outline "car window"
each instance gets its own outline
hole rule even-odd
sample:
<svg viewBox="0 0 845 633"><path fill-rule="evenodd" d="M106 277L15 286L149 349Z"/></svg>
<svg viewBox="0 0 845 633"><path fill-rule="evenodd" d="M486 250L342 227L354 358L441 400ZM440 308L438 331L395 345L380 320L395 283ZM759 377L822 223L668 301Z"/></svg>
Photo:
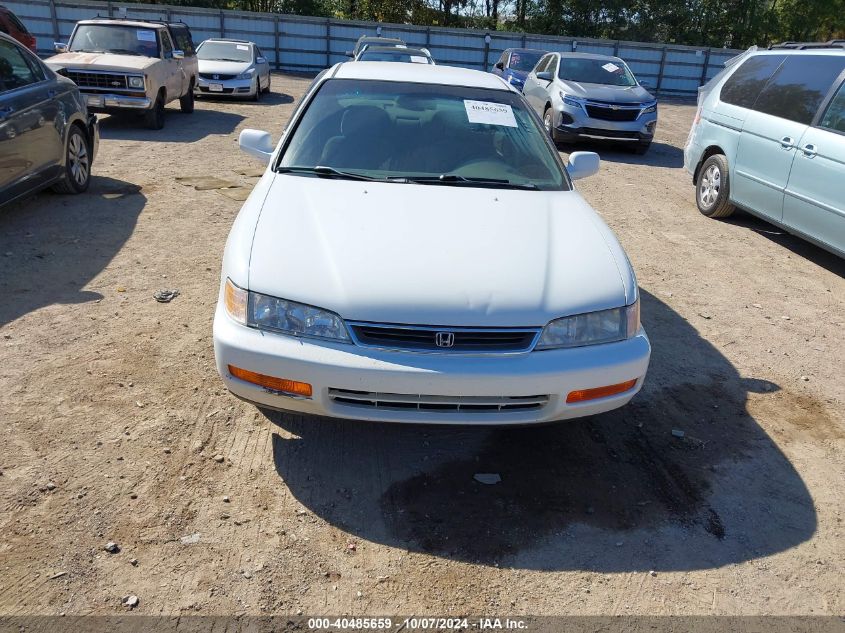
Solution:
<svg viewBox="0 0 845 633"><path fill-rule="evenodd" d="M68 49L73 52L100 52L155 57L159 57L159 47L156 35L156 29L114 24L80 24L74 31Z"/></svg>
<svg viewBox="0 0 845 633"><path fill-rule="evenodd" d="M158 33L160 34L162 50L164 58L172 58L172 54L174 49L169 35L166 31L162 30Z"/></svg>
<svg viewBox="0 0 845 633"><path fill-rule="evenodd" d="M256 59L260 57L264 57L260 50L256 45L254 48Z"/></svg>
<svg viewBox="0 0 845 633"><path fill-rule="evenodd" d="M511 55L508 67L515 70L528 72L534 67L542 54L529 51L514 51Z"/></svg>
<svg viewBox="0 0 845 633"><path fill-rule="evenodd" d="M819 123L820 127L843 133L845 133L845 83L841 83L837 92L827 107Z"/></svg>
<svg viewBox="0 0 845 633"><path fill-rule="evenodd" d="M510 91L454 86L368 80L330 79L320 86L298 123L281 155L279 168L324 166L381 179L425 179L436 184L447 184L438 177L445 174L470 184L480 179L553 190L568 189L568 183L557 153L552 150L542 129L520 95ZM483 186L497 186L488 182Z"/></svg>
<svg viewBox="0 0 845 633"><path fill-rule="evenodd" d="M253 62L252 53L248 44L243 43L206 41L202 43L197 52L198 59L203 60L227 61L236 62Z"/></svg>
<svg viewBox="0 0 845 633"><path fill-rule="evenodd" d="M749 58L730 76L721 88L720 100L730 104L751 109L766 84L771 78L784 60L786 56L776 55L757 55Z"/></svg>
<svg viewBox="0 0 845 633"><path fill-rule="evenodd" d="M38 76L18 48L13 44L4 40L0 40L0 91L4 92L24 87L37 82L44 78Z"/></svg>
<svg viewBox="0 0 845 633"><path fill-rule="evenodd" d="M752 108L761 112L807 125L811 123L822 101L829 91L833 83L845 68L845 56L835 55L803 55L799 56L789 56L760 94Z"/></svg>
<svg viewBox="0 0 845 633"><path fill-rule="evenodd" d="M544 72L551 58L551 55L547 55L542 57L538 63L535 69L535 74L537 73Z"/></svg>
<svg viewBox="0 0 845 633"><path fill-rule="evenodd" d="M193 56L196 54L190 34L190 32L187 27L180 25L170 25L170 30L175 40L177 47L184 52L185 56Z"/></svg>
<svg viewBox="0 0 845 633"><path fill-rule="evenodd" d="M560 65L557 73L560 79L573 82L626 87L635 86L637 82L631 72L625 64L617 60L585 57L571 57L563 55L560 60Z"/></svg>

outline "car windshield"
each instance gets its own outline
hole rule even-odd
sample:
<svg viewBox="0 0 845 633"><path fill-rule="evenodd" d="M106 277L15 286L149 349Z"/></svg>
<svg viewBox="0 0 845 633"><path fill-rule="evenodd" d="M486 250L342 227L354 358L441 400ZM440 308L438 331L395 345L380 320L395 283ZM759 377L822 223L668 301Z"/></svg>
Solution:
<svg viewBox="0 0 845 633"><path fill-rule="evenodd" d="M540 52L524 51L515 51L511 53L509 64L509 68L516 70L528 72L532 70L544 53Z"/></svg>
<svg viewBox="0 0 845 633"><path fill-rule="evenodd" d="M151 57L159 57L159 44L156 29L132 26L111 24L82 24L77 27L69 44L69 50L76 52L94 52L137 55Z"/></svg>
<svg viewBox="0 0 845 633"><path fill-rule="evenodd" d="M556 190L569 188L559 157L553 151L543 131L518 94L508 91L444 85L367 80L332 79L323 83L294 130L278 162L277 171L316 173L323 176L374 179L397 182Z"/></svg>
<svg viewBox="0 0 845 633"><path fill-rule="evenodd" d="M368 48L360 54L359 61L382 61L393 62L416 63L429 63L428 57L420 51L410 51L401 49L383 50L376 50Z"/></svg>
<svg viewBox="0 0 845 633"><path fill-rule="evenodd" d="M201 60L227 61L240 62L252 62L252 53L249 45L245 43L223 42L216 42L206 41L200 45L197 51L197 57Z"/></svg>
<svg viewBox="0 0 845 633"><path fill-rule="evenodd" d="M636 81L631 72L624 64L609 59L575 58L561 56L560 65L558 75L562 80L572 81L580 83L587 83L627 87L636 85Z"/></svg>

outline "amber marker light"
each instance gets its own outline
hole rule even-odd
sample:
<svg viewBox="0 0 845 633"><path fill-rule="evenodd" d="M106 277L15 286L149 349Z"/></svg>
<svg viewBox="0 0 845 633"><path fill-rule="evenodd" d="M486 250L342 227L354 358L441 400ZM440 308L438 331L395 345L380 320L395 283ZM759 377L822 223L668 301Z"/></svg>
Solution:
<svg viewBox="0 0 845 633"><path fill-rule="evenodd" d="M247 382L258 385L273 391L291 395L309 398L312 396L312 384L270 376L243 369L229 364L228 369L229 373L234 377Z"/></svg>
<svg viewBox="0 0 845 633"><path fill-rule="evenodd" d="M633 388L636 384L637 380L633 379L625 382L596 388L572 391L568 395L565 401L569 404L588 401L606 397L623 393Z"/></svg>
<svg viewBox="0 0 845 633"><path fill-rule="evenodd" d="M231 280L227 278L224 289L224 301L226 310L230 317L239 323L246 324L246 318L248 298L248 292L234 284Z"/></svg>

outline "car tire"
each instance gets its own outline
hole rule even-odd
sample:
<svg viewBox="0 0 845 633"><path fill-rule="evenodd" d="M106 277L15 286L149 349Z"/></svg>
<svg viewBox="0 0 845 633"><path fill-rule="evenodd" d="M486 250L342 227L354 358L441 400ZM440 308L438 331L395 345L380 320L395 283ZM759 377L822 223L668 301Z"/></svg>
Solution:
<svg viewBox="0 0 845 633"><path fill-rule="evenodd" d="M160 92L153 107L144 114L144 119L146 127L153 130L161 130L164 126L165 111L164 96Z"/></svg>
<svg viewBox="0 0 845 633"><path fill-rule="evenodd" d="M640 142L634 145L633 149L634 153L639 155L643 155L647 153L651 145L651 141L646 142Z"/></svg>
<svg viewBox="0 0 845 633"><path fill-rule="evenodd" d="M188 91L184 96L180 98L180 108L182 113L192 113L194 110L195 101L194 88L194 82L192 79Z"/></svg>
<svg viewBox="0 0 845 633"><path fill-rule="evenodd" d="M91 165L91 156L90 145L86 134L80 126L74 124L70 128L66 145L65 165L63 178L52 187L55 192L65 194L77 194L86 191L90 185Z"/></svg>
<svg viewBox="0 0 845 633"><path fill-rule="evenodd" d="M708 218L724 218L730 216L736 208L730 202L729 196L730 192L729 167L726 157L720 154L715 154L707 159L701 167L696 184L696 201L699 211Z"/></svg>
<svg viewBox="0 0 845 633"><path fill-rule="evenodd" d="M544 112L543 119L544 128L545 128L550 137L554 140L554 132L553 115L553 111L551 107L547 107Z"/></svg>
<svg viewBox="0 0 845 633"><path fill-rule="evenodd" d="M272 76L268 75L267 84L265 90L264 88L264 92L269 94L271 91L271 77Z"/></svg>
<svg viewBox="0 0 845 633"><path fill-rule="evenodd" d="M261 97L260 80L256 77L254 92L251 96L252 100L256 102L260 101Z"/></svg>

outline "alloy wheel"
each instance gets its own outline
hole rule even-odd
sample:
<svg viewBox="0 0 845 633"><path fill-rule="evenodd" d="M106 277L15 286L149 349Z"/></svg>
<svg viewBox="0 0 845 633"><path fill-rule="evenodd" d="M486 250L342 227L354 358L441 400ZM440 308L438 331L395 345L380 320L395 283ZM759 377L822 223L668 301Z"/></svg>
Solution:
<svg viewBox="0 0 845 633"><path fill-rule="evenodd" d="M702 176L699 191L699 195L702 205L709 209L716 203L721 186L721 173L717 165L710 165Z"/></svg>
<svg viewBox="0 0 845 633"><path fill-rule="evenodd" d="M85 141L80 133L76 132L71 135L68 147L68 159L71 175L78 186L84 186L87 181L89 175L90 163L87 146Z"/></svg>

